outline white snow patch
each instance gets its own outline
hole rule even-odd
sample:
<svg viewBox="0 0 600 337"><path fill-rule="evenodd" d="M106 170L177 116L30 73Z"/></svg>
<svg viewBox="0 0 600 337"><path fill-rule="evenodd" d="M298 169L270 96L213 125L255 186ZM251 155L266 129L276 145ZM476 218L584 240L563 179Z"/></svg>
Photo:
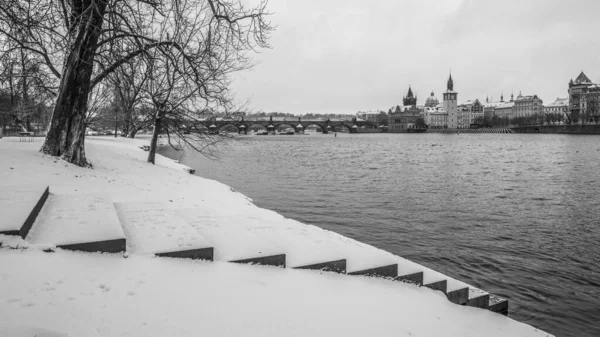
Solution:
<svg viewBox="0 0 600 337"><path fill-rule="evenodd" d="M133 253L159 253L188 250L209 247L210 243L200 235L171 209L169 205L162 203L148 202L144 203L140 202L129 202L127 203L116 203L115 205L127 239L127 251Z"/></svg>
<svg viewBox="0 0 600 337"><path fill-rule="evenodd" d="M178 213L193 228L214 245L214 261L231 261L270 256L285 253L285 250L278 246L267 241L226 218L216 217L201 208L179 210Z"/></svg>
<svg viewBox="0 0 600 337"><path fill-rule="evenodd" d="M45 329L32 327L14 326L9 326L5 327L0 327L0 336L13 337L69 337L63 334Z"/></svg>
<svg viewBox="0 0 600 337"><path fill-rule="evenodd" d="M120 239L125 237L114 207L108 195L104 194L87 194L79 193L68 195L57 195L51 194L43 207L26 239L28 241L35 244L49 244L60 245Z"/></svg>
<svg viewBox="0 0 600 337"><path fill-rule="evenodd" d="M42 184L38 185L26 185L0 186L0 210L6 210L0 217L0 232L5 231L19 231L23 225L35 206L42 196L47 186Z"/></svg>
<svg viewBox="0 0 600 337"><path fill-rule="evenodd" d="M452 304L436 292L398 282L320 272L180 259L164 259L133 255L126 259L114 254L96 254L61 251L51 254L35 251L0 250L0 265L11 267L0 269L0 287L3 295L0 300L0 325L34 326L76 337L118 336L142 336L146 337L187 336L396 336L548 336L542 331L489 311Z"/></svg>

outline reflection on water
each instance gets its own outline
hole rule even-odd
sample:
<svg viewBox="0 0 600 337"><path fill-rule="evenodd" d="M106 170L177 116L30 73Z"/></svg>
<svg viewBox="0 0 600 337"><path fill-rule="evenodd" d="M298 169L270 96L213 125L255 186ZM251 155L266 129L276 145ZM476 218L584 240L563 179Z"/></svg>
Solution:
<svg viewBox="0 0 600 337"><path fill-rule="evenodd" d="M251 197L258 206L272 209L290 218L326 228L397 254L509 299L511 317L560 336L600 336L597 320L600 315L600 203L597 196L600 192L600 136L479 134L444 135L440 134L363 135L341 134L315 136L272 136L242 137L223 152L221 161L211 161L187 153L182 162L197 169L197 174L223 182ZM164 148L162 153L175 157L171 149Z"/></svg>

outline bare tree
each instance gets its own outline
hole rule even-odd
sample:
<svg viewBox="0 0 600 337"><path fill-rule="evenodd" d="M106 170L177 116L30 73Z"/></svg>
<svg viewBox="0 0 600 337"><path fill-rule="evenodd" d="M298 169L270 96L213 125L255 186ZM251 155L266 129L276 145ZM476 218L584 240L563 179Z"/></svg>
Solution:
<svg viewBox="0 0 600 337"><path fill-rule="evenodd" d="M109 84L114 88L115 96L115 103L118 110L122 115L124 124L123 128L123 132L128 138L133 138L139 130L149 125L152 117L147 113L147 109L143 109L141 105L143 102L141 93L150 72L144 71L142 58L138 58L123 65L108 76Z"/></svg>
<svg viewBox="0 0 600 337"><path fill-rule="evenodd" d="M266 19L266 0L250 10L244 7L239 0L42 0L35 2L24 0L5 0L0 3L0 35L31 51L44 63L45 69L59 79L60 83L51 123L42 151L47 154L61 157L69 162L83 166L87 164L84 147L85 122L90 90L126 63L151 51L158 50L158 56L165 56L176 49L185 59L199 49L212 51L193 62L187 62L186 71L195 74L201 74L206 66L222 55L227 55L221 62L231 65L229 71L243 69L249 63L244 53L258 47L266 47L269 34L273 28ZM188 39L187 49L177 40L181 36ZM202 25L178 25L192 19ZM185 31L195 26L194 34ZM224 91L229 83L223 81ZM202 91L211 89L201 87Z"/></svg>
<svg viewBox="0 0 600 337"><path fill-rule="evenodd" d="M30 52L23 48L11 46L8 42L0 53L0 91L2 91L5 100L2 105L3 115L9 119L11 124L24 131L32 131L32 123L38 124L41 119L46 112L46 108L51 96L45 85L45 77L35 59L31 57Z"/></svg>

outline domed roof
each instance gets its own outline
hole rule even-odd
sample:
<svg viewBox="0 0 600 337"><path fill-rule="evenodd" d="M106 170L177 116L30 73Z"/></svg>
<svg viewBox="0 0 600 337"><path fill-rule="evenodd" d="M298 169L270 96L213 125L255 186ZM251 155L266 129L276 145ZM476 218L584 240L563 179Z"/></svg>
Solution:
<svg viewBox="0 0 600 337"><path fill-rule="evenodd" d="M433 91L432 91L430 96L426 99L425 104L426 107L434 107L438 105L439 105L439 101L435 96Z"/></svg>

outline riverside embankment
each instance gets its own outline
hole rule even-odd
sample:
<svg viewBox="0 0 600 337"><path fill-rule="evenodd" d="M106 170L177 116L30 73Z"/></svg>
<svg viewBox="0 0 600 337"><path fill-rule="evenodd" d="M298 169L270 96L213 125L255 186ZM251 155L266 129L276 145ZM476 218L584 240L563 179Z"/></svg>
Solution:
<svg viewBox="0 0 600 337"><path fill-rule="evenodd" d="M514 127L511 129L518 133L536 133L559 134L583 134L581 135L589 134L600 135L600 125L596 124L587 124L583 125L553 125L531 126Z"/></svg>
<svg viewBox="0 0 600 337"><path fill-rule="evenodd" d="M23 143L4 137L0 143L2 186L24 184L46 184L50 186L50 198L102 192L116 204L139 203L170 205L170 210L200 210L208 223L204 230L231 234L228 246L228 237L215 238L215 262L203 262L157 258L133 250L125 260L120 254L96 254L61 251L46 253L25 241L16 245L22 249L5 249L14 243L2 236L4 249L0 249L0 288L2 292L0 303L0 332L29 331L55 331L63 335L92 336L195 336L199 334L227 336L246 335L266 336L299 335L330 336L334 335L423 336L457 335L466 336L547 336L544 332L488 310L455 305L439 292L426 288L389 280L305 270L233 264L219 259L245 244L248 237L267 238L273 246L278 239L289 256L289 264L303 263L315 257L314 253L346 253L349 268L362 268L374 262L402 261L398 257L334 233L288 219L274 212L257 207L245 196L218 182L188 174L183 166L161 156L155 166L144 163L147 153L136 147L148 141L106 138L87 139L86 149L94 169L77 167L38 152L41 142ZM74 216L58 212L51 216Z"/></svg>
<svg viewBox="0 0 600 337"><path fill-rule="evenodd" d="M289 218L328 229L393 253L510 299L510 317L561 336L600 336L600 326L596 324L600 304L597 281L600 277L600 251L596 248L600 235L600 200L595 197L600 191L600 180L595 178L600 170L600 146L596 135L502 134L401 134L351 135L338 133L337 138L332 135L243 137L222 153L218 162L187 154L181 157L184 164L195 167L200 175L221 181L250 197L258 206L274 210Z"/></svg>

